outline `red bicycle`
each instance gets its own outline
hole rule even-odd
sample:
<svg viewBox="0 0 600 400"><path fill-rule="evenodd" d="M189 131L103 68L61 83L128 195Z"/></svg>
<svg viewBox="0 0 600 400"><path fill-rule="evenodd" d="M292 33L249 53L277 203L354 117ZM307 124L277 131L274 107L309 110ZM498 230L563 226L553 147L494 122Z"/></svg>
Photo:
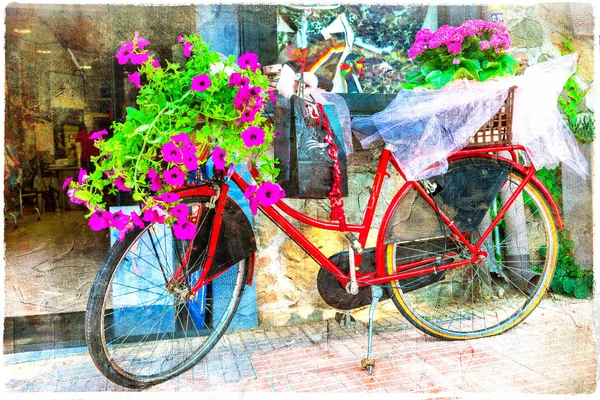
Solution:
<svg viewBox="0 0 600 400"><path fill-rule="evenodd" d="M499 334L517 325L531 313L543 297L553 276L557 254L557 230L563 227L557 207L548 191L534 174L534 168L519 162L528 156L521 146L499 145L459 151L451 156L447 173L433 178L406 182L398 190L384 213L377 235L375 248L365 249L384 182L394 172L405 178L401 168L388 147L383 149L362 223L343 226L339 223L315 219L295 210L283 201L259 209L321 266L318 278L320 294L330 305L343 310L371 304L368 354L363 364L368 370L372 369L371 348L373 312L378 300L390 298L401 313L421 331L441 339L452 340L479 338ZM99 370L112 381L125 387L140 388L160 383L191 368L208 354L226 331L238 309L244 288L253 282L256 244L250 223L239 205L228 196L229 182L244 190L250 184L234 172L230 179L219 176L182 187L178 191L197 224L197 238L187 241L176 240L166 225L152 225L133 231L122 241L113 246L103 262L92 288L87 309L85 332L91 356ZM324 254L283 215L313 227L345 234L349 242L349 251L329 257Z"/></svg>

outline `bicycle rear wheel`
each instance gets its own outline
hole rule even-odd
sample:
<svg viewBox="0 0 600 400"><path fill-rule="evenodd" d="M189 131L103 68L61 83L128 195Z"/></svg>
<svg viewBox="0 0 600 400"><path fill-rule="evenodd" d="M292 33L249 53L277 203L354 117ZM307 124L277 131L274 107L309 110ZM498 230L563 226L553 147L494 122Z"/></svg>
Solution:
<svg viewBox="0 0 600 400"><path fill-rule="evenodd" d="M211 283L201 288L194 299L186 298L186 291L195 284L201 273L201 269L188 275L187 279L176 285L167 285L184 258L191 242L177 240L167 225L151 224L145 228L132 231L122 242L117 242L104 259L91 290L86 316L85 332L90 354L96 366L110 380L122 386L133 388L142 388L160 383L186 371L207 355L225 332L237 310L244 288L247 271L247 259L235 264ZM212 216L214 212L206 210L205 205L209 198L199 197L183 197L182 202L187 204L190 214L200 216L198 231L206 232L206 224L212 225ZM204 265L206 249L194 249L186 265L190 267Z"/></svg>
<svg viewBox="0 0 600 400"><path fill-rule="evenodd" d="M529 183L525 187L521 199L515 202L482 247L490 255L482 264L471 264L415 278L393 282L389 290L394 303L401 312L415 327L428 334L441 339L452 340L479 338L499 334L519 324L533 311L543 297L550 284L554 272L558 249L556 228L552 212L543 197L535 187ZM386 243L386 268L388 274L394 273L400 265L413 261L441 257L451 252L455 254L454 260L470 258L463 247L446 232L446 236L416 242ZM523 180L523 175L513 170L506 177L496 201L511 194ZM467 235L473 245L490 224L497 208L492 207L477 228ZM397 209L407 205L400 201ZM417 288L414 290L406 290L407 286Z"/></svg>

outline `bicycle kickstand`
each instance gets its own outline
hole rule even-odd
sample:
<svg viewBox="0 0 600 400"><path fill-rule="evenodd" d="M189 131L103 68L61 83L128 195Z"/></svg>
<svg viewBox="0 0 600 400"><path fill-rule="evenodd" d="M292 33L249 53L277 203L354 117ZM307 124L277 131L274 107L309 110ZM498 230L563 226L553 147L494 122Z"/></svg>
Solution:
<svg viewBox="0 0 600 400"><path fill-rule="evenodd" d="M362 368L367 370L370 376L372 375L372 371L375 365L374 359L372 359L373 329L373 322L375 310L378 303L383 294L382 287L374 285L371 287L372 291L372 301L369 310L368 342L367 353L366 358L361 361Z"/></svg>

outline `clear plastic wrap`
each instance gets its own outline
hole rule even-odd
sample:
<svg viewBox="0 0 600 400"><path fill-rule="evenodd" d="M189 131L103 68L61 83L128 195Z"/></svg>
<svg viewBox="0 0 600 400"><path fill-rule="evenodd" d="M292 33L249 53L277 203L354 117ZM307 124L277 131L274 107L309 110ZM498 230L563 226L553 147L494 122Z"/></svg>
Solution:
<svg viewBox="0 0 600 400"><path fill-rule="evenodd" d="M480 82L463 80L454 82L439 90L416 89L411 91L401 91L387 108L367 118L355 118L352 123L352 129L364 148L373 147L380 138L389 145L409 180L421 179L447 172L447 156L466 146L477 130L498 111L512 86L520 88L515 92L515 107L513 117L513 143L525 146L530 154L535 168L555 167L561 161L581 175L587 175L587 163L579 151L573 135L562 119L556 101L567 79L574 72L577 54L538 64L529 68L523 76Z"/></svg>

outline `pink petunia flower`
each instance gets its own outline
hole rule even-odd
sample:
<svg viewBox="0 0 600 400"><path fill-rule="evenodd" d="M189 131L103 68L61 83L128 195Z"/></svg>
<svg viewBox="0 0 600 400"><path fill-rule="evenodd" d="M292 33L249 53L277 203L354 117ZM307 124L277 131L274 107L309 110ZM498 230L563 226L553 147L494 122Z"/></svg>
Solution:
<svg viewBox="0 0 600 400"><path fill-rule="evenodd" d="M140 217L136 212L131 212L130 215L131 220L134 226L136 226L141 229L144 229L145 225L141 218Z"/></svg>
<svg viewBox="0 0 600 400"><path fill-rule="evenodd" d="M131 191L131 189L125 186L124 181L122 176L120 176L114 181L114 185L118 190L127 192L130 191Z"/></svg>
<svg viewBox="0 0 600 400"><path fill-rule="evenodd" d="M163 209L157 206L147 209L144 213L142 217L143 220L148 222L151 223L155 222L161 224L163 224L165 219L168 215Z"/></svg>
<svg viewBox="0 0 600 400"><path fill-rule="evenodd" d="M148 173L147 175L150 180L151 184L150 190L155 191L159 191L162 187L162 182L160 177L158 173L152 168L151 168Z"/></svg>
<svg viewBox="0 0 600 400"><path fill-rule="evenodd" d="M163 172L163 178L166 183L173 186L179 186L184 184L185 180L185 173L177 166L174 167Z"/></svg>
<svg viewBox="0 0 600 400"><path fill-rule="evenodd" d="M270 101L273 103L271 104L276 104L276 95L274 90L270 90L269 93Z"/></svg>
<svg viewBox="0 0 600 400"><path fill-rule="evenodd" d="M96 208L94 212L89 219L88 224L92 230L97 231L110 227L110 223L108 217L110 213L106 211Z"/></svg>
<svg viewBox="0 0 600 400"><path fill-rule="evenodd" d="M211 157L214 165L217 170L222 170L225 168L226 152L218 147L220 146L216 146L213 150L212 155Z"/></svg>
<svg viewBox="0 0 600 400"><path fill-rule="evenodd" d="M134 38L134 42L139 50L144 50L146 46L147 46L151 43L146 39L141 37L139 37L139 32L136 31L135 34Z"/></svg>
<svg viewBox="0 0 600 400"><path fill-rule="evenodd" d="M115 228L120 231L124 230L130 220L129 216L124 214L121 210L120 210L113 213L108 212L107 214L107 218L110 225L110 226Z"/></svg>
<svg viewBox="0 0 600 400"><path fill-rule="evenodd" d="M243 111L241 116L240 118L243 123L253 122L257 113L254 109L247 109Z"/></svg>
<svg viewBox="0 0 600 400"><path fill-rule="evenodd" d="M188 171L193 171L197 169L198 167L198 158L195 154L195 150L192 146L192 148L186 148L182 151L183 155L183 162Z"/></svg>
<svg viewBox="0 0 600 400"><path fill-rule="evenodd" d="M151 64L154 68L160 68L160 61L157 59L156 59L152 61Z"/></svg>
<svg viewBox="0 0 600 400"><path fill-rule="evenodd" d="M277 184L266 181L261 184L261 185L256 192L256 197L259 203L263 206L270 206L274 204L281 199L285 197L285 191Z"/></svg>
<svg viewBox="0 0 600 400"><path fill-rule="evenodd" d="M67 195L72 203L77 204L85 204L86 202L74 196L78 189L72 188L67 191Z"/></svg>
<svg viewBox="0 0 600 400"><path fill-rule="evenodd" d="M279 132L274 132L274 136L276 137L280 137L281 133Z"/></svg>
<svg viewBox="0 0 600 400"><path fill-rule="evenodd" d="M170 141L162 146L161 151L163 158L166 162L179 163L183 162L183 156L181 150L177 147L175 143Z"/></svg>
<svg viewBox="0 0 600 400"><path fill-rule="evenodd" d="M128 42L126 43L121 45L120 49L119 49L115 55L119 64L122 65L126 64L129 60L130 55L133 50L134 44L133 46L133 42Z"/></svg>
<svg viewBox="0 0 600 400"><path fill-rule="evenodd" d="M183 42L184 38L183 35L179 34L178 37L178 43L179 43Z"/></svg>
<svg viewBox="0 0 600 400"><path fill-rule="evenodd" d="M247 147L258 146L263 145L265 137L265 132L260 128L255 126L251 126L242 132L241 136L244 143Z"/></svg>
<svg viewBox="0 0 600 400"><path fill-rule="evenodd" d="M78 183L80 184L84 184L89 178L89 176L86 170L82 168L80 168L78 178Z"/></svg>
<svg viewBox="0 0 600 400"><path fill-rule="evenodd" d="M69 177L63 182L62 189L63 190L67 189L68 185L69 186L73 179L73 177Z"/></svg>
<svg viewBox="0 0 600 400"><path fill-rule="evenodd" d="M186 204L180 203L173 207L170 211L173 216L180 220L185 219L187 219L189 212L188 208Z"/></svg>
<svg viewBox="0 0 600 400"><path fill-rule="evenodd" d="M171 136L171 139L176 143L181 143L185 145L192 145L192 143L187 133L185 132L184 132L179 133L179 134Z"/></svg>
<svg viewBox="0 0 600 400"><path fill-rule="evenodd" d="M136 88L140 89L141 87L141 82L140 75L138 71L133 72L135 73L129 74L127 75L131 83L135 85Z"/></svg>
<svg viewBox="0 0 600 400"><path fill-rule="evenodd" d="M166 192L154 198L158 200L167 203L172 203L176 202L180 199L180 195L178 193L170 192Z"/></svg>
<svg viewBox="0 0 600 400"><path fill-rule="evenodd" d="M196 234L196 226L192 223L186 219L182 220L178 220L173 226L173 233L176 238L180 240L190 240L195 238Z"/></svg>
<svg viewBox="0 0 600 400"><path fill-rule="evenodd" d="M254 53L246 52L246 53L239 57L237 61L237 62L240 67L241 68L245 70L245 69L249 68L254 72L260 65L258 62L258 55Z"/></svg>
<svg viewBox="0 0 600 400"><path fill-rule="evenodd" d="M92 140L98 140L102 138L102 136L109 134L107 133L109 132L105 129L101 130L96 132L94 132L88 137Z"/></svg>
<svg viewBox="0 0 600 400"><path fill-rule="evenodd" d="M192 52L193 46L191 43L186 41L184 44L183 49L183 55L186 57L190 57Z"/></svg>
<svg viewBox="0 0 600 400"><path fill-rule="evenodd" d="M207 88L211 86L212 83L209 76L205 74L201 74L203 75L196 76L192 79L192 83L191 84L190 89L194 91L204 92Z"/></svg>
<svg viewBox="0 0 600 400"><path fill-rule="evenodd" d="M129 57L131 63L135 65L140 65L147 61L150 56L150 53L146 52L147 53L143 53L139 54L137 53L132 53Z"/></svg>

